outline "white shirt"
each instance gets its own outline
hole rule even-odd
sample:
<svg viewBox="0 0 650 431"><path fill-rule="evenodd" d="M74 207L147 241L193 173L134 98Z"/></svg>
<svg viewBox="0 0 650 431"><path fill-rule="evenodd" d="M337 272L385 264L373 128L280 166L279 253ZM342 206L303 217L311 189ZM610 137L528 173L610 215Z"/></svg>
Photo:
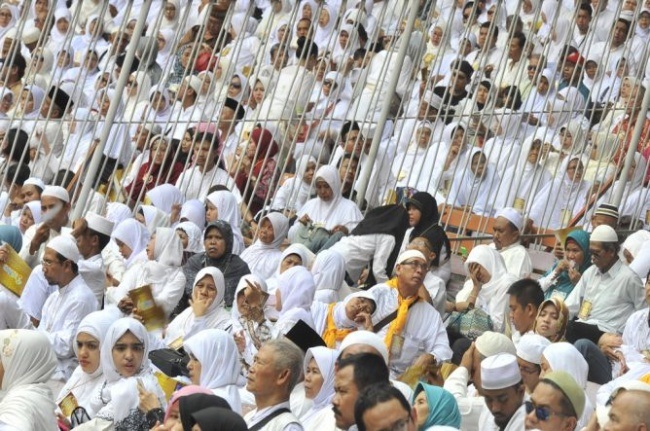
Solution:
<svg viewBox="0 0 650 431"><path fill-rule="evenodd" d="M533 271L532 261L528 253L526 248L517 241L517 242L508 246L504 247L500 250L498 250L504 260L508 273L515 275L521 278L528 278Z"/></svg>
<svg viewBox="0 0 650 431"><path fill-rule="evenodd" d="M185 196L185 200L196 199L204 201L210 188L215 185L220 184L226 185L233 193L237 199L237 204L241 203L242 199L241 195L235 184L235 181L230 177L226 171L216 166L211 170L207 172L202 172L197 165L181 173L176 183L176 187L178 187Z"/></svg>
<svg viewBox="0 0 650 431"><path fill-rule="evenodd" d="M519 431L524 430L526 413L524 404L519 407L506 426L503 431ZM499 431L499 428L494 421L494 418L489 409L485 408L482 413L479 422L480 431Z"/></svg>
<svg viewBox="0 0 650 431"><path fill-rule="evenodd" d="M282 403L259 410L254 410L244 416L244 418L249 428L253 426L278 409L285 408L289 409L291 404L287 401ZM291 413L293 421L281 428L284 431L303 431L303 427L297 417ZM270 431L275 429L273 426L275 422L281 419L281 418L287 414L282 414L277 416L263 427L261 431Z"/></svg>
<svg viewBox="0 0 650 431"><path fill-rule="evenodd" d="M31 322L28 315L22 311L17 302L16 297L12 295L0 290L0 330L9 329L33 329Z"/></svg>
<svg viewBox="0 0 650 431"><path fill-rule="evenodd" d="M628 267L618 259L611 268L604 274L594 265L587 269L573 290L567 297L565 302L569 310L571 318L579 314L580 308L584 305L584 301L589 301L591 305L590 313L583 318L578 318L578 321L598 326L601 331L622 334L628 319L635 311L645 307L644 290L640 278Z"/></svg>
<svg viewBox="0 0 650 431"><path fill-rule="evenodd" d="M451 373L445 381L444 385L444 389L450 392L456 400L461 414L461 428L465 431L473 431L478 430L479 419L484 409L487 410L485 405L484 398L480 396L474 391L471 394L468 387L469 377L469 371L464 367L459 367Z"/></svg>
<svg viewBox="0 0 650 431"><path fill-rule="evenodd" d="M76 366L76 362L73 347L74 340L79 322L88 314L97 310L97 302L95 296L79 274L67 285L59 289L50 295L43 306L42 318L38 330L44 333L50 341L58 360L57 368L52 379L67 380Z"/></svg>
<svg viewBox="0 0 650 431"><path fill-rule="evenodd" d="M101 306L103 300L106 282L106 271L101 254L98 254L87 259L82 259L78 261L79 273L83 278L85 282L94 294L97 300L98 306Z"/></svg>
<svg viewBox="0 0 650 431"><path fill-rule="evenodd" d="M438 361L446 361L451 359L452 353L445 328L440 315L432 305L420 300L409 309L407 320L402 333L404 343L399 357L391 358L389 365L392 377L402 374L422 353L429 353L435 356ZM377 310L373 317L373 323L377 323L398 308L398 291L382 283L371 288L369 292L373 294L377 300ZM391 324L387 324L377 334L384 339Z"/></svg>

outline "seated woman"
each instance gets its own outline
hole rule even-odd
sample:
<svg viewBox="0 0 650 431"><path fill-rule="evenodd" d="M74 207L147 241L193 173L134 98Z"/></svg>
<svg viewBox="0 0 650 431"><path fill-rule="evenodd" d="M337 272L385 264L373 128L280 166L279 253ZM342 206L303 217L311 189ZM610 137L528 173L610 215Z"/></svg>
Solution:
<svg viewBox="0 0 650 431"><path fill-rule="evenodd" d="M468 277L462 289L456 297L456 302L453 306L453 311L463 311L475 307L482 310L491 318L492 330L496 332L503 332L505 325L505 319L508 306L508 298L507 291L510 285L516 281L517 277L507 272L503 259L497 250L487 245L478 245L472 249L464 264Z"/></svg>
<svg viewBox="0 0 650 431"><path fill-rule="evenodd" d="M144 193L163 183L175 184L178 178L184 169L184 164L177 160L174 149L170 145L168 138L162 135L151 138L150 159L141 166L134 181L125 188L125 192L130 199L131 204L140 201Z"/></svg>
<svg viewBox="0 0 650 431"><path fill-rule="evenodd" d="M214 267L205 267L198 272L194 281L190 306L183 311L170 322L165 332L165 343L173 348L181 347L183 341L206 329L220 329L228 331L232 326L231 315L224 309L225 283L222 272Z"/></svg>
<svg viewBox="0 0 650 431"><path fill-rule="evenodd" d="M185 350L191 357L187 367L193 384L208 388L216 395L225 399L234 411L241 414L241 402L238 387L245 383L241 372L241 365L239 359L237 347L233 338L229 333L219 329L206 329L186 340L183 345Z"/></svg>
<svg viewBox="0 0 650 431"><path fill-rule="evenodd" d="M332 421L331 408L331 401L334 395L334 379L336 362L338 355L338 351L328 348L319 346L308 349L305 355L303 364L305 397L312 402L311 408L299 417L305 431L316 431L324 428L324 421L328 420Z"/></svg>
<svg viewBox="0 0 650 431"><path fill-rule="evenodd" d="M215 267L222 272L225 284L225 292L224 299L226 308L232 305L237 284L242 276L250 273L248 266L240 257L232 253L233 241L232 227L224 220L218 220L209 224L204 232L203 237L204 252L198 253L191 257L183 268L186 279L184 298L180 302L177 312L184 310L187 306L187 300L191 298L193 287L193 281L201 269L207 267Z"/></svg>
<svg viewBox="0 0 650 431"><path fill-rule="evenodd" d="M420 382L416 386L413 395L412 403L417 413L417 422L418 430L422 431L432 429L460 429L461 415L456 400L452 394L443 388Z"/></svg>
<svg viewBox="0 0 650 431"><path fill-rule="evenodd" d="M285 216L280 213L269 213L260 220L257 240L242 253L241 257L248 265L252 273L266 280L272 276L278 267L282 257L282 253L280 247L284 240L289 229L289 221Z"/></svg>
<svg viewBox="0 0 650 431"><path fill-rule="evenodd" d="M182 244L180 239L171 228L158 228L148 243L146 250L148 260L136 270L136 268L127 272L119 286L107 292L107 302L117 304L121 311L128 315L133 311L134 306L133 302L128 296L129 291L145 285L150 285L154 300L158 306L162 307L166 316L170 315L182 296L185 283L185 276L180 266L183 254Z"/></svg>
<svg viewBox="0 0 650 431"><path fill-rule="evenodd" d="M192 256L203 251L202 237L203 231L197 225L192 222L181 222L175 226L175 231L181 240L183 248L183 257L181 265L184 265Z"/></svg>
<svg viewBox="0 0 650 431"><path fill-rule="evenodd" d="M448 197L447 202L451 202L453 206L467 208L477 215L491 215L494 210L494 205L500 181L500 177L495 168L488 163L487 157L480 148L473 148L469 156L469 169L458 169L453 179Z"/></svg>
<svg viewBox="0 0 650 431"><path fill-rule="evenodd" d="M273 331L275 336L285 335L300 319L309 326L314 328L314 324L311 312L311 305L312 305L316 287L311 273L304 266L296 266L289 269L282 274L279 279L279 287L276 291L276 309L279 313L278 319L274 326Z"/></svg>
<svg viewBox="0 0 650 431"><path fill-rule="evenodd" d="M317 161L313 156L305 155L300 157L296 163L295 176L291 178L286 179L277 190L271 205L272 210L283 211L290 219L300 210L310 197L310 194L316 190L312 186L313 175L317 167Z"/></svg>
<svg viewBox="0 0 650 431"><path fill-rule="evenodd" d="M316 284L316 288L315 301L321 302L327 304L339 301L339 291L345 282L346 270L346 265L345 258L335 250L329 249L321 252L316 256L311 270Z"/></svg>
<svg viewBox="0 0 650 431"><path fill-rule="evenodd" d="M337 348L345 337L351 332L358 330L372 330L372 316L377 307L376 301L373 295L366 291L360 291L348 295L343 301L327 304L315 300L311 307L311 312L316 332L321 336L329 348Z"/></svg>
<svg viewBox="0 0 650 431"><path fill-rule="evenodd" d="M45 430L50 431L58 429L54 412L55 406L52 393L47 383L57 366L57 359L49 340L42 332L24 329L0 330L0 342L3 347L0 351L0 367L3 372L3 377L0 387L2 391L2 398L0 402L0 428L10 430Z"/></svg>
<svg viewBox="0 0 650 431"><path fill-rule="evenodd" d="M242 361L244 374L252 364L256 353L265 342L272 338L272 332L273 324L266 315L270 308L267 301L265 301L267 289L266 283L260 277L250 274L242 277L237 287L235 295L236 301L231 311L233 327L231 331L234 335ZM273 311L277 313L274 306Z"/></svg>
<svg viewBox="0 0 650 431"><path fill-rule="evenodd" d="M302 266L308 269L314 256L306 247L301 244L293 244L282 251L281 259L277 269L273 276L265 280L270 296L266 304L271 307L271 311L267 309L266 313L267 317L274 321L277 320L277 313L272 312L276 305L275 298L275 293L279 286L279 279L282 273L295 266Z"/></svg>
<svg viewBox="0 0 650 431"><path fill-rule="evenodd" d="M239 255L243 252L245 248L243 236L241 231L242 217L237 200L233 193L226 189L212 192L207 197L205 201L205 216L208 224L217 220L223 220L230 224L233 232L233 253Z"/></svg>
<svg viewBox="0 0 650 431"><path fill-rule="evenodd" d="M582 274L591 266L591 255L589 251L589 240L590 234L582 230L574 230L567 235L564 246L564 258L555 263L553 267L547 271L543 277L538 280L545 293L546 300L553 297L559 297L564 300L571 292L580 279Z"/></svg>
<svg viewBox="0 0 650 431"><path fill-rule="evenodd" d="M100 389L94 395L90 401L91 409L97 412L96 418L103 422L112 423L116 431L144 431L149 429L145 413L138 408L139 402L139 388L154 394L160 405L165 406L165 397L153 372L152 366L149 360L149 336L145 327L135 319L126 317L118 320L112 324L107 333L105 341L101 348L101 361L104 377L104 381Z"/></svg>
<svg viewBox="0 0 650 431"><path fill-rule="evenodd" d="M76 332L76 342L72 345L80 365L75 370L56 398L56 404L60 405L66 398L72 397L86 412L91 419L97 413L91 410L90 399L99 391L104 381L100 357L100 350L104 341L109 328L120 317L118 311L113 306L104 310L91 313L81 321ZM71 419L67 416L66 421Z"/></svg>
<svg viewBox="0 0 650 431"><path fill-rule="evenodd" d="M35 224L39 224L42 221L40 200L32 201L25 203L20 213L20 217L18 226L20 230L20 233L24 235L28 228Z"/></svg>
<svg viewBox="0 0 650 431"><path fill-rule="evenodd" d="M543 352L541 365L542 371L539 379L543 379L546 374L552 371L564 371L572 375L577 383L585 392L585 405L583 413L578 422L577 429L581 429L587 425L594 411L594 408L586 391L588 379L589 367L581 353L571 344L567 342L560 342L552 344L545 348Z"/></svg>
<svg viewBox="0 0 650 431"><path fill-rule="evenodd" d="M353 228L364 218L357 205L352 201L341 196L341 184L339 174L335 167L327 165L319 168L316 174L316 189L317 197L308 201L297 214L299 224L295 222L289 231L289 239L295 242L300 226L306 227L310 225L326 229L329 235L328 239L319 244L314 244L310 249L316 253L322 249L328 248L344 236L348 235Z"/></svg>
<svg viewBox="0 0 650 431"><path fill-rule="evenodd" d="M539 310L533 327L535 333L544 337L553 342L564 341L568 322L569 311L563 300L558 297L552 297L543 302L538 309Z"/></svg>
<svg viewBox="0 0 650 431"><path fill-rule="evenodd" d="M124 259L126 270L136 265L146 262L147 259L145 250L150 238L149 232L143 224L134 219L127 219L117 225L113 232L112 237L116 244L120 253Z"/></svg>

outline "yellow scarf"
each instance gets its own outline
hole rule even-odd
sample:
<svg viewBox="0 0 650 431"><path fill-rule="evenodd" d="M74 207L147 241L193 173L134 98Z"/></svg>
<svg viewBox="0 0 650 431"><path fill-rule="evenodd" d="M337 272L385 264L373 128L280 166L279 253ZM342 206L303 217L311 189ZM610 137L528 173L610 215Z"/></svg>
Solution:
<svg viewBox="0 0 650 431"><path fill-rule="evenodd" d="M336 303L331 303L328 307L326 328L324 332L322 337L326 344L328 348L336 348L336 341L341 341L354 329L338 329L335 324L333 314L333 310Z"/></svg>
<svg viewBox="0 0 650 431"><path fill-rule="evenodd" d="M411 305L419 300L419 296L417 294L408 298L403 298L398 290L398 309L396 318L390 323L385 339L385 343L390 353L393 336L396 334L401 335L407 320L409 309ZM397 278L395 277L386 282L388 286L394 289L398 289L397 283Z"/></svg>

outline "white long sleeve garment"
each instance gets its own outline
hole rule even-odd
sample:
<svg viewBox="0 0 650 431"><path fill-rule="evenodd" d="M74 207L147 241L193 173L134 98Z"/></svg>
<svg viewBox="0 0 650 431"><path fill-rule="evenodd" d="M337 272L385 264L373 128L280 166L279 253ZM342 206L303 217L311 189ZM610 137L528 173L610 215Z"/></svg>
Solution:
<svg viewBox="0 0 650 431"><path fill-rule="evenodd" d="M58 360L57 369L51 378L61 380L67 380L76 366L76 362L73 345L79 323L88 314L97 310L97 302L94 295L81 276L77 275L68 285L60 288L49 296L43 307L42 318L38 330L44 333L49 338Z"/></svg>
<svg viewBox="0 0 650 431"><path fill-rule="evenodd" d="M402 332L404 339L403 347L399 357L391 358L389 365L392 377L402 374L422 353L429 353L435 356L438 361L446 361L451 359L452 353L445 328L440 315L432 305L426 302L418 301L409 309L406 323ZM373 287L369 291L376 298L377 310L373 316L373 324L379 322L398 308L398 291L382 283ZM386 325L378 333L379 337L385 338L390 325Z"/></svg>
<svg viewBox="0 0 650 431"><path fill-rule="evenodd" d="M628 318L636 311L645 307L644 290L640 278L628 267L619 260L604 275L594 264L586 270L573 290L567 297L565 302L569 310L570 318L578 315L582 304L586 301L591 302L590 313L584 318L578 318L579 322L595 325L603 332L623 334Z"/></svg>
<svg viewBox="0 0 650 431"><path fill-rule="evenodd" d="M20 257L31 267L34 268L39 264L44 252L46 240L33 255L29 253L30 245L38 228L43 223L41 223L30 226L25 232L23 236L23 245L19 253ZM62 234L70 233L72 229L67 227L63 227L60 232L50 229L49 241L50 240Z"/></svg>
<svg viewBox="0 0 650 431"><path fill-rule="evenodd" d="M486 409L484 398L478 395L475 390L470 391L468 386L469 378L469 371L464 367L459 367L451 373L445 381L444 385L444 389L450 392L456 400L461 414L461 428L465 431L477 431L480 417L482 413Z"/></svg>
<svg viewBox="0 0 650 431"><path fill-rule="evenodd" d="M9 329L33 329L33 327L29 317L19 306L15 296L0 290L0 330Z"/></svg>
<svg viewBox="0 0 650 431"><path fill-rule="evenodd" d="M504 431L520 431L524 429L526 413L525 406L521 405L517 410L503 430ZM493 416L489 410L485 408L479 420L479 427L481 431L500 431L500 428L496 424Z"/></svg>
<svg viewBox="0 0 650 431"><path fill-rule="evenodd" d="M41 265L37 265L32 271L26 283L21 297L18 301L19 305L24 312L34 319L41 320L42 314L43 306L50 295L56 290L56 286L51 286L45 279Z"/></svg>
<svg viewBox="0 0 650 431"><path fill-rule="evenodd" d="M387 234L372 234L370 235L346 236L332 246L332 250L334 250L343 256L345 261L346 270L352 280L358 280L364 268L365 268L371 260L373 264L372 270L376 280L380 283L387 281L389 277L386 272L386 264L395 245L395 237Z"/></svg>
<svg viewBox="0 0 650 431"><path fill-rule="evenodd" d="M530 276L533 270L532 261L525 247L518 242L498 250L504 260L506 266L507 272L521 278L526 278Z"/></svg>

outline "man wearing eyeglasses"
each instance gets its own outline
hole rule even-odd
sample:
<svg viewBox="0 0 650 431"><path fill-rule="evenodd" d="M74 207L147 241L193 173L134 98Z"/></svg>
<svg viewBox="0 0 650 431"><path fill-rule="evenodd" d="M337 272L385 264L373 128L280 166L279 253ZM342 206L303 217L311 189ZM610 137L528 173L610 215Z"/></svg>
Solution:
<svg viewBox="0 0 650 431"><path fill-rule="evenodd" d="M385 283L378 284L369 290L382 305L374 315L373 322L377 334L384 339L390 355L389 366L391 377L395 378L402 374L420 355L426 355L439 363L451 359L452 353L445 328L439 313L432 305L422 299L418 294L429 268L426 258L419 250L406 250L398 256L395 271L396 277Z"/></svg>
<svg viewBox="0 0 650 431"><path fill-rule="evenodd" d="M579 419L582 415L585 404L585 393L572 376L564 371L555 371L545 375L531 395L530 400L525 402L526 414L525 425L527 430L552 431L572 431L576 429Z"/></svg>
<svg viewBox="0 0 650 431"><path fill-rule="evenodd" d="M525 407L523 403L525 392L525 387L523 383L516 357L508 353L502 353L485 359L481 363L481 394L484 398L487 409L484 409L479 420L479 431L519 431L523 429L525 417Z"/></svg>

